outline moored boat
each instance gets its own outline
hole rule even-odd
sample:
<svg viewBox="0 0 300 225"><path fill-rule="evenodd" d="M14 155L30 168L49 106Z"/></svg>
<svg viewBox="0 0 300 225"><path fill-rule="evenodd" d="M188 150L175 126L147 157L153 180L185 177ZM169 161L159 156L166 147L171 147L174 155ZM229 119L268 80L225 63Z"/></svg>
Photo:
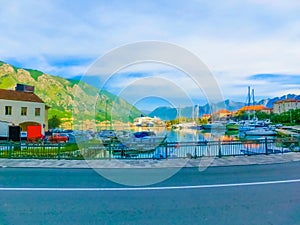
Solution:
<svg viewBox="0 0 300 225"><path fill-rule="evenodd" d="M150 131L140 131L142 132L137 132L133 133L126 137L118 137L118 140L125 146L130 149L134 149L140 151L146 151L155 150L155 148L165 141L167 137L164 135L156 135L154 132Z"/></svg>
<svg viewBox="0 0 300 225"><path fill-rule="evenodd" d="M266 128L256 128L258 129L249 130L244 132L245 135L248 136L274 136L276 135L276 131L270 130Z"/></svg>
<svg viewBox="0 0 300 225"><path fill-rule="evenodd" d="M214 129L219 130L226 129L226 128L222 123L218 122L214 122L212 123L204 124L202 125L203 129L207 130L211 130Z"/></svg>
<svg viewBox="0 0 300 225"><path fill-rule="evenodd" d="M226 129L229 130L239 130L239 123L233 121L226 124Z"/></svg>

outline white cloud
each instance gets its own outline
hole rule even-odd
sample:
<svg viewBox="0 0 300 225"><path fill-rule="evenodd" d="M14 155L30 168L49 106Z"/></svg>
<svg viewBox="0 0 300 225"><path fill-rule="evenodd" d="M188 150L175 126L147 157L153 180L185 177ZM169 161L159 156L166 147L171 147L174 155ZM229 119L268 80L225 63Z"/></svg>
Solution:
<svg viewBox="0 0 300 225"><path fill-rule="evenodd" d="M286 86L277 87L276 90L263 81L255 81L247 79L250 75L260 73L276 73L299 74L300 68L299 60L300 56L300 3L296 1L266 0L250 0L242 1L236 0L211 2L199 0L188 1L183 4L179 1L132 1L128 2L120 1L74 1L65 8L66 1L11 1L1 1L0 16L1 33L0 38L0 60L7 61L18 61L22 66L69 77L82 74L89 69L89 63L93 62L111 50L125 44L145 40L160 40L177 44L193 52L205 63L215 76L225 96L233 98L244 93L244 88L249 85L254 85L266 91L256 91L262 95L271 96L286 91ZM171 80L171 74L167 75L166 70L150 63L147 67L124 68L123 72L165 73L166 78ZM194 97L198 91L192 86L190 80L183 76L178 76L177 80L183 88L189 88ZM118 88L133 81L120 77L111 88ZM70 60L75 58L88 60L69 65ZM180 61L180 55L173 55ZM292 86L290 92L297 91ZM108 64L106 68L101 68L105 74ZM131 52L133 56L140 52ZM56 63L60 60L65 63Z"/></svg>

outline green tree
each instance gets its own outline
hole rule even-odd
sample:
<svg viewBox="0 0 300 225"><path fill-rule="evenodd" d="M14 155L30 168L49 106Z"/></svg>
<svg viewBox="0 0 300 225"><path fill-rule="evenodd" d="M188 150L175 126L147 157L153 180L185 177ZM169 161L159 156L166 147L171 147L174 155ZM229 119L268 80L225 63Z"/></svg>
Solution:
<svg viewBox="0 0 300 225"><path fill-rule="evenodd" d="M260 111L256 111L256 116L258 119L259 120L263 120L270 119L270 114Z"/></svg>
<svg viewBox="0 0 300 225"><path fill-rule="evenodd" d="M245 111L239 111L235 117L234 115L234 119L237 120L247 120L248 116L248 113Z"/></svg>
<svg viewBox="0 0 300 225"><path fill-rule="evenodd" d="M198 120L198 124L208 124L208 122L209 122L207 118L199 118Z"/></svg>
<svg viewBox="0 0 300 225"><path fill-rule="evenodd" d="M271 121L274 123L281 123L287 125L296 125L300 123L300 109L295 109L297 110L291 110L287 112L284 112L280 114L272 114L271 117Z"/></svg>
<svg viewBox="0 0 300 225"><path fill-rule="evenodd" d="M58 128L61 124L61 120L55 115L53 116L51 116L53 117L49 119L48 122L49 129L51 129Z"/></svg>

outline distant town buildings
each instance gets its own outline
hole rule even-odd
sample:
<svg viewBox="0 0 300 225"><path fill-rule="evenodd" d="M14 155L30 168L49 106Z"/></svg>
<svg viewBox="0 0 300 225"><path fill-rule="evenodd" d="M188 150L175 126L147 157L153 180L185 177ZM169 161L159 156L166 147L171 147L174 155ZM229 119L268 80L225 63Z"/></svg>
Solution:
<svg viewBox="0 0 300 225"><path fill-rule="evenodd" d="M284 99L286 100L281 100L274 103L273 108L273 112L279 114L284 112L288 112L290 110L300 109L300 101L295 99Z"/></svg>
<svg viewBox="0 0 300 225"><path fill-rule="evenodd" d="M148 127L159 126L164 126L164 123L160 118L156 117L152 118L147 116L142 116L134 119L134 123L132 123L136 126Z"/></svg>
<svg viewBox="0 0 300 225"><path fill-rule="evenodd" d="M202 116L202 120L203 119L209 120L211 118L211 114L203 114Z"/></svg>
<svg viewBox="0 0 300 225"><path fill-rule="evenodd" d="M268 108L262 105L252 105L248 106L245 106L238 110L238 111L242 111L246 112L248 111L252 112L255 111L259 111L264 112L270 114L272 112L272 108Z"/></svg>
<svg viewBox="0 0 300 225"><path fill-rule="evenodd" d="M202 119L206 119L210 120L212 116L216 119L222 120L226 120L233 116L237 115L240 112L247 112L249 111L250 113L255 111L259 111L264 112L269 114L271 113L273 109L272 108L268 108L262 105L252 105L250 106L245 106L236 111L231 112L231 111L224 109L219 110L215 112L211 115L212 114L203 114Z"/></svg>
<svg viewBox="0 0 300 225"><path fill-rule="evenodd" d="M37 96L34 92L34 87L29 85L17 84L16 89L14 90L10 90L0 89L0 121L20 126L22 131L27 131L27 126L36 126L41 125L43 134L48 128L48 108L40 97Z"/></svg>
<svg viewBox="0 0 300 225"><path fill-rule="evenodd" d="M223 109L217 111L213 114L216 116L220 119L225 119L229 118L232 114L229 110Z"/></svg>

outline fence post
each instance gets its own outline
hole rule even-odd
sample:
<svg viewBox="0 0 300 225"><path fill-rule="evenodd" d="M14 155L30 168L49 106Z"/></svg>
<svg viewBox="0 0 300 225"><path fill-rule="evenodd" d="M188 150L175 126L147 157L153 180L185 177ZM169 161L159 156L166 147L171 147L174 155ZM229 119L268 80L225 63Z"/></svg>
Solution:
<svg viewBox="0 0 300 225"><path fill-rule="evenodd" d="M9 158L12 158L13 145L12 142L9 142Z"/></svg>
<svg viewBox="0 0 300 225"><path fill-rule="evenodd" d="M268 155L268 148L267 137L265 137L265 154Z"/></svg>
<svg viewBox="0 0 300 225"><path fill-rule="evenodd" d="M167 160L168 156L168 144L166 140L165 145L165 157Z"/></svg>
<svg viewBox="0 0 300 225"><path fill-rule="evenodd" d="M62 144L58 143L58 157L59 161L61 157L60 155L61 151L61 145Z"/></svg>
<svg viewBox="0 0 300 225"><path fill-rule="evenodd" d="M222 157L221 150L221 141L219 138L218 143L218 157L221 158Z"/></svg>
<svg viewBox="0 0 300 225"><path fill-rule="evenodd" d="M112 140L110 140L109 143L109 160L111 160L111 155L112 151L111 153L112 149L111 147L112 145Z"/></svg>

